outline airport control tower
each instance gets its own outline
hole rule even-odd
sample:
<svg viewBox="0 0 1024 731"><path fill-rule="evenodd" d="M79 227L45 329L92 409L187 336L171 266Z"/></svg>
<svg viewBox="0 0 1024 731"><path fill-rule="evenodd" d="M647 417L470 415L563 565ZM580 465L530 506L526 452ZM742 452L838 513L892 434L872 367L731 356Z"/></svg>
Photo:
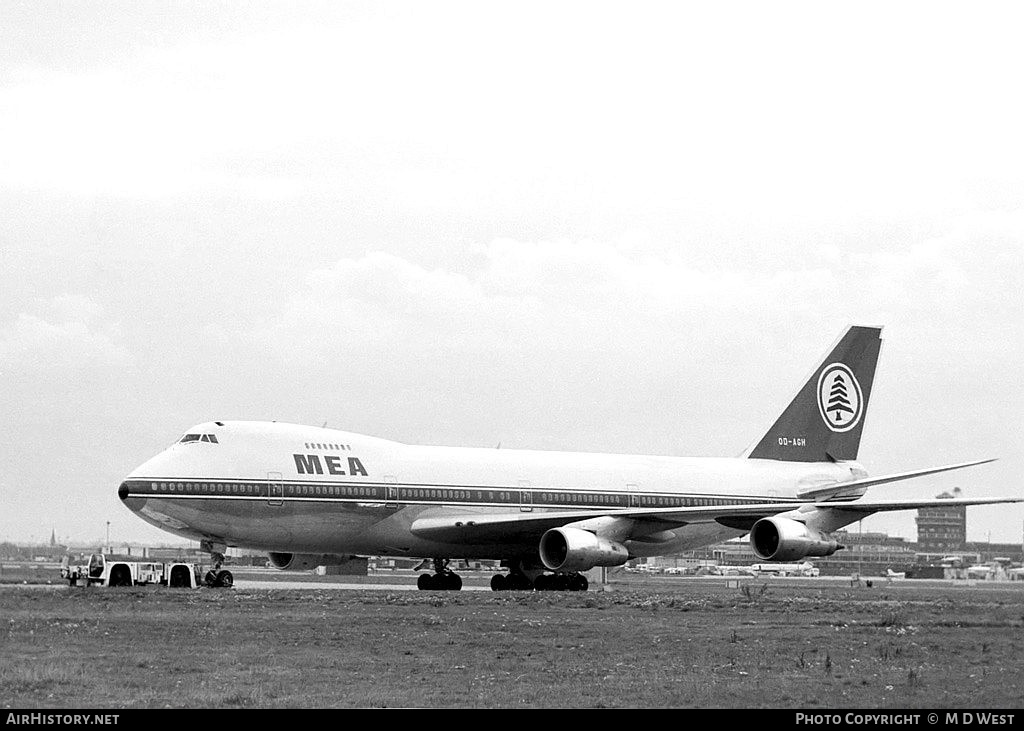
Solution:
<svg viewBox="0 0 1024 731"><path fill-rule="evenodd" d="M966 507L962 505L951 505L946 507L919 508L917 517L918 549L920 553L941 553L965 550L966 544ZM945 492L937 496L937 499L949 499L961 497L961 490L955 487L952 493Z"/></svg>

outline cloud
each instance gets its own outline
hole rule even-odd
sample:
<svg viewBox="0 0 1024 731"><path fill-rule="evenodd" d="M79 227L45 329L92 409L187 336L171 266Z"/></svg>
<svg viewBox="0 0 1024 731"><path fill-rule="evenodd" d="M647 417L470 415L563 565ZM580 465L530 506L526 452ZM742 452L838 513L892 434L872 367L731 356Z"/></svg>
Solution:
<svg viewBox="0 0 1024 731"><path fill-rule="evenodd" d="M284 312L267 323L267 333L284 356L294 352L290 344L302 341L305 351L340 354L354 338L366 346L392 352L466 348L479 354L494 349L501 352L526 347L543 352L580 348L589 351L615 351L624 338L641 339L680 323L688 333L701 329L695 315L708 310L740 312L773 297L779 289L799 287L807 297L819 296L832 286L828 272L810 272L802 278L791 272L769 273L699 270L680 258L637 258L603 243L558 241L520 242L502 238L479 250L483 264L468 273L425 268L408 259L379 251L341 260L308 276L308 288L289 303ZM333 333L336 337L317 337L314 333Z"/></svg>
<svg viewBox="0 0 1024 731"><path fill-rule="evenodd" d="M851 247L824 246L806 256L802 268L764 267L759 261L747 268L725 264L717 268L678 252L590 241L499 239L475 249L462 270L423 267L411 259L380 251L343 259L308 276L306 288L258 329L281 357L352 355L349 344L359 341L361 349L403 354L421 349L505 353L524 346L541 353L577 349L589 352L615 352L617 343L642 342L655 351L669 343L689 342L694 348L730 322L749 321L785 337L810 330L815 341L819 322L918 323L940 311L947 319L967 313L980 297L988 322L1017 322L1006 288L1023 268L1006 242L1024 233L1024 216L998 213L977 217L942 236L864 254ZM987 293L985 282L994 276L1000 283L995 294Z"/></svg>
<svg viewBox="0 0 1024 731"><path fill-rule="evenodd" d="M457 414L470 404L458 404L460 393L490 394L514 410L549 403L556 392L562 407L587 402L600 393L615 401L632 391L676 392L679 399L715 382L735 367L707 368L698 364L706 360L746 361L752 344L722 336L736 320L776 310L781 291L794 298L819 299L834 286L827 271L799 277L796 273L703 271L678 258L634 257L613 246L591 242L520 242L504 239L482 248L480 265L466 272L425 268L408 259L380 252L345 259L310 275L306 290L296 294L282 312L247 333L257 351L271 351L288 372L304 374L314 383L337 373L373 392L404 392L420 403L409 405L426 413L438 403ZM791 317L789 332L806 318Z"/></svg>
<svg viewBox="0 0 1024 731"><path fill-rule="evenodd" d="M49 313L42 315L23 312L17 315L14 320L0 327L0 358L10 366L36 370L81 371L101 367L122 367L131 363L132 359L122 340L120 329L116 324L103 322L103 308L88 297L71 294L63 294L40 304Z"/></svg>

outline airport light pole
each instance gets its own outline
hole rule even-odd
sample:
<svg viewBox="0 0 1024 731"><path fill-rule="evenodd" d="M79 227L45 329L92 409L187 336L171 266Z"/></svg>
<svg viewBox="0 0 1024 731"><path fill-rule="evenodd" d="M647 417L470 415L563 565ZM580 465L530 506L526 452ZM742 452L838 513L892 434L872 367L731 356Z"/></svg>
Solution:
<svg viewBox="0 0 1024 731"><path fill-rule="evenodd" d="M108 520L106 523L106 549L108 553L111 552L109 536L110 521Z"/></svg>

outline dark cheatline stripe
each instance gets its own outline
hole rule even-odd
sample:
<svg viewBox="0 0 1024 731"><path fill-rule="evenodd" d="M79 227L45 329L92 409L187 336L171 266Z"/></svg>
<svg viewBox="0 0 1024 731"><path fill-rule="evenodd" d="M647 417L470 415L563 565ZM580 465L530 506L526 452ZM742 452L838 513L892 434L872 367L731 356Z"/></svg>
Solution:
<svg viewBox="0 0 1024 731"><path fill-rule="evenodd" d="M555 508L643 508L708 507L762 503L802 503L795 498L744 497L642 492L596 492L566 489L522 488L507 488L488 486L465 486L427 487L419 485L380 483L320 483L291 481L173 480L126 480L117 491L122 500L130 495L168 498L312 501L402 504L490 505Z"/></svg>

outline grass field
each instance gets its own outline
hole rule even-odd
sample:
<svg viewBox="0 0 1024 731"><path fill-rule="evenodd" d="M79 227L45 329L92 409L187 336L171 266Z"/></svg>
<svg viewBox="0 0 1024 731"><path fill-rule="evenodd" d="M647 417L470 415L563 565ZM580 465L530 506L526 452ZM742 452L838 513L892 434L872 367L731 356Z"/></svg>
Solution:
<svg viewBox="0 0 1024 731"><path fill-rule="evenodd" d="M913 587L909 582L878 588L747 582L739 588L683 581L648 587L634 583L606 593L459 593L309 590L84 589L5 586L0 591L0 705L7 707L642 707L782 707L803 708L1018 707L1024 695L1024 591L1019 588Z"/></svg>

